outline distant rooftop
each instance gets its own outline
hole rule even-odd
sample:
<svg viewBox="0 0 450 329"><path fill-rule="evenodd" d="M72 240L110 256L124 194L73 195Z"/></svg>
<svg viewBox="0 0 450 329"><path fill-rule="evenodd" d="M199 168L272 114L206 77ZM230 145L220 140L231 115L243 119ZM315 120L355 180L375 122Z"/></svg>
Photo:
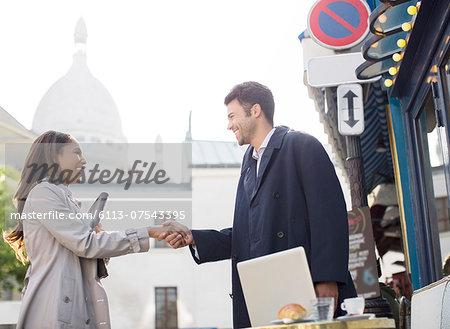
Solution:
<svg viewBox="0 0 450 329"><path fill-rule="evenodd" d="M31 142L37 137L36 133L27 129L18 121L10 114L7 111L0 107L0 140L2 143L7 142Z"/></svg>
<svg viewBox="0 0 450 329"><path fill-rule="evenodd" d="M13 126L14 127L25 130L27 129L18 121L5 110L1 107L0 108L0 121L5 122Z"/></svg>
<svg viewBox="0 0 450 329"><path fill-rule="evenodd" d="M248 145L240 146L235 142L219 141L195 140L186 141L192 143L192 168L240 168L244 154L248 147ZM332 152L331 145L325 143L324 147L334 165L337 165L334 153Z"/></svg>
<svg viewBox="0 0 450 329"><path fill-rule="evenodd" d="M248 146L249 145L239 146L236 142L214 141L192 140L192 168L240 168L243 156Z"/></svg>

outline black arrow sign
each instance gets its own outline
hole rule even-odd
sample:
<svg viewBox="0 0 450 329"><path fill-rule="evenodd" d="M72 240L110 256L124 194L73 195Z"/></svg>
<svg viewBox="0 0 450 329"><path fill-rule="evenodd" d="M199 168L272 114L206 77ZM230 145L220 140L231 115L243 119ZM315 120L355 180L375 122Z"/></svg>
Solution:
<svg viewBox="0 0 450 329"><path fill-rule="evenodd" d="M360 120L355 120L354 117L354 107L353 98L357 97L357 95L355 94L350 90L342 97L347 98L348 106L348 120L344 120L345 124L346 122L352 129L359 121Z"/></svg>

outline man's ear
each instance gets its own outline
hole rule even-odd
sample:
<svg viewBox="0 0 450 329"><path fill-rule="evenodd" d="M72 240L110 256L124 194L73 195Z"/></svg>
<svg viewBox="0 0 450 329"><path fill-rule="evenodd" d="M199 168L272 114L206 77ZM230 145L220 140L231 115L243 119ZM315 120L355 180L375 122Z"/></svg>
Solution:
<svg viewBox="0 0 450 329"><path fill-rule="evenodd" d="M259 117L263 114L262 111L261 106L258 104L254 104L252 108L252 111L254 115L257 119Z"/></svg>

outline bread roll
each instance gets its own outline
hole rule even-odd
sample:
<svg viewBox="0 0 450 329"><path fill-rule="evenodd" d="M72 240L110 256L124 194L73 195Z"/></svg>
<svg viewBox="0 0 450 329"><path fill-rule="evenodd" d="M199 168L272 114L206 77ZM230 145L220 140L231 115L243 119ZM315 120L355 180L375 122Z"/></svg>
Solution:
<svg viewBox="0 0 450 329"><path fill-rule="evenodd" d="M301 306L301 305L293 303L291 303L283 306L278 312L278 318L281 319L288 318L294 320L298 320L304 318L307 314L307 313L306 309Z"/></svg>

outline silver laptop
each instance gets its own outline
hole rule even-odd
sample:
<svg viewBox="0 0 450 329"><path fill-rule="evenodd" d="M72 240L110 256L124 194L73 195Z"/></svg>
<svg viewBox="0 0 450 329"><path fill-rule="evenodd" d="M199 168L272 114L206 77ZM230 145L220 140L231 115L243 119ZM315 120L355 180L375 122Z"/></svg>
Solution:
<svg viewBox="0 0 450 329"><path fill-rule="evenodd" d="M299 304L307 310L307 316L311 315L311 301L316 298L313 284L305 252L303 247L295 248L249 260L238 263L237 267L252 327L263 326L269 325L271 321L277 320L278 312L281 307L286 304L293 303Z"/></svg>

